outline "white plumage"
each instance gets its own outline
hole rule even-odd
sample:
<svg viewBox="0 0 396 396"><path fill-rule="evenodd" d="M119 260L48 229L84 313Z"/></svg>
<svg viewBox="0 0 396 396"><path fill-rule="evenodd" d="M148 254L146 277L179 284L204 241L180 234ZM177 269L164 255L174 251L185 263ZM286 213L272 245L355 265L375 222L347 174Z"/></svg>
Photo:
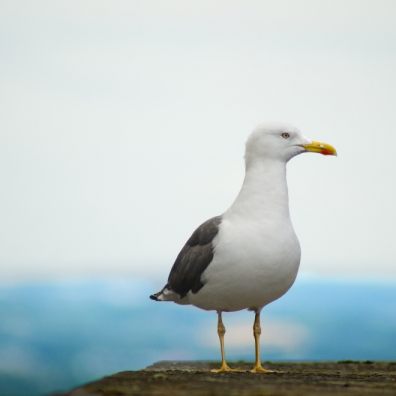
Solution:
<svg viewBox="0 0 396 396"><path fill-rule="evenodd" d="M232 206L223 214L218 233L213 241L214 251L214 258L202 275L205 286L196 294L189 292L187 298L190 303L201 308L228 311L234 311L247 308L257 310L284 294L290 287L296 277L300 261L300 247L290 219L288 207L288 195L286 181L286 164L281 161L270 161L253 161L247 171L241 191Z"/></svg>
<svg viewBox="0 0 396 396"><path fill-rule="evenodd" d="M261 125L253 131L246 142L245 161L246 170L244 182L236 199L229 209L221 216L210 220L202 225L196 230L179 255L173 267L167 284L162 291L152 296L153 299L173 301L180 304L191 304L206 310L216 310L219 314L218 328L222 353L222 365L219 371L231 371L225 362L223 337L225 330L221 317L222 311L235 311L248 308L256 312L254 331L256 343L256 362L253 372L264 372L260 362L258 337L260 333L259 313L264 306L282 296L292 286L298 271L301 253L300 246L292 225L289 212L286 176L286 164L293 157L301 153L309 151L335 156L336 152L332 146L304 138L297 129L287 125Z"/></svg>

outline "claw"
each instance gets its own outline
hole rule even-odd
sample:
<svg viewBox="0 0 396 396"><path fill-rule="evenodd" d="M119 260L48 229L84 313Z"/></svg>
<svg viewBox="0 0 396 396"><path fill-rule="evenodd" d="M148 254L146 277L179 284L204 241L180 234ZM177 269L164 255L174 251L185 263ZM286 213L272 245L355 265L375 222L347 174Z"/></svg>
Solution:
<svg viewBox="0 0 396 396"><path fill-rule="evenodd" d="M276 371L270 370L265 368L260 365L255 365L252 370L249 371L252 373L273 373Z"/></svg>
<svg viewBox="0 0 396 396"><path fill-rule="evenodd" d="M234 372L244 372L244 370L238 369L233 369L229 367L226 363L223 363L219 369L212 369L211 372L213 373L217 373Z"/></svg>

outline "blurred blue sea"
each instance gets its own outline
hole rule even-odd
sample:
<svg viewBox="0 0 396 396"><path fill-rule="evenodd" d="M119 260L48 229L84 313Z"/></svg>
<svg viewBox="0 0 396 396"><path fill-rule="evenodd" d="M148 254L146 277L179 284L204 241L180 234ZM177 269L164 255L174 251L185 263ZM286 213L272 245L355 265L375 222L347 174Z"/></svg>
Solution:
<svg viewBox="0 0 396 396"><path fill-rule="evenodd" d="M139 369L161 359L204 359L217 360L219 356L217 344L204 342L208 332L216 336L216 315L212 313L170 303L154 303L147 296L157 288L145 280L103 279L88 280L84 279L0 285L0 396L34 396L65 389L118 371ZM263 334L262 338L263 360L342 360L346 359L381 360L396 360L396 282L357 282L301 277L286 296L270 305L263 311L262 320ZM294 324L290 328L292 340L294 328L303 326L305 336L299 345L284 348L281 343L266 342L266 323ZM232 331L226 335L226 351L230 359L253 359L253 337L249 347L232 343L227 347L227 336L232 337ZM225 323L243 323L251 329L254 314L245 312L224 314Z"/></svg>

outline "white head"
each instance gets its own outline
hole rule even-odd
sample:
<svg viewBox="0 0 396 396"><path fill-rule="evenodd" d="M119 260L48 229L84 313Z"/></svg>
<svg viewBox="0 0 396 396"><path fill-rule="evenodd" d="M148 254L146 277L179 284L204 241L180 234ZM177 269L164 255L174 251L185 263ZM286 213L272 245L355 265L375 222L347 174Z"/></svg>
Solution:
<svg viewBox="0 0 396 396"><path fill-rule="evenodd" d="M295 156L305 152L315 152L327 155L336 155L336 150L328 144L310 140L303 136L297 128L286 124L260 124L250 135L246 143L245 157L246 165L249 166L257 161L270 160L280 161L285 163Z"/></svg>

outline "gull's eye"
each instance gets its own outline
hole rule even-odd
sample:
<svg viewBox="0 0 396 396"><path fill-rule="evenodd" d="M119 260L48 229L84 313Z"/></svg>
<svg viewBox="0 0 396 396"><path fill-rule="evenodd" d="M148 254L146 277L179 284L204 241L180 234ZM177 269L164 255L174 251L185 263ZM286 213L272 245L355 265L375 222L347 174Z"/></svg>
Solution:
<svg viewBox="0 0 396 396"><path fill-rule="evenodd" d="M290 136L290 134L286 132L285 132L281 134L281 137L285 139L288 139Z"/></svg>

